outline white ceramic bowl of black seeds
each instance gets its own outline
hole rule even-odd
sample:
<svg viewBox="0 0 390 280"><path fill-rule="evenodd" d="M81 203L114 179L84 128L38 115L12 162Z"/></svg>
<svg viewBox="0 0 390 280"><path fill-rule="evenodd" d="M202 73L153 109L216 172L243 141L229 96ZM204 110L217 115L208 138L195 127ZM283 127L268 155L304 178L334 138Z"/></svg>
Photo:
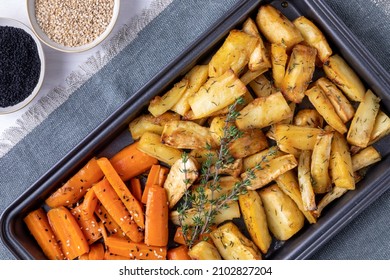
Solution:
<svg viewBox="0 0 390 280"><path fill-rule="evenodd" d="M0 114L6 114L15 112L23 108L31 102L37 95L42 85L45 73L45 61L43 49L40 41L31 29L21 22L10 18L0 18Z"/></svg>
<svg viewBox="0 0 390 280"><path fill-rule="evenodd" d="M64 52L82 52L90 49L96 46L106 39L114 27L119 14L120 0L99 0L77 1L49 0L27 0L27 6L28 16L32 27L37 36L43 43L52 48Z"/></svg>

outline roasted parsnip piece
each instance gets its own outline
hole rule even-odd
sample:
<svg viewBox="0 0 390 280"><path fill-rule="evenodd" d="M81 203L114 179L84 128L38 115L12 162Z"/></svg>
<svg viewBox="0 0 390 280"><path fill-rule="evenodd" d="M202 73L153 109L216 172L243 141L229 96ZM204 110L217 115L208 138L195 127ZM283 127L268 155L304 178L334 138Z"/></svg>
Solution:
<svg viewBox="0 0 390 280"><path fill-rule="evenodd" d="M295 170L289 170L275 179L275 181L280 189L293 200L304 215L309 223L312 224L316 223L317 220L315 216L313 215L312 211L307 211L304 206L297 176L294 171Z"/></svg>
<svg viewBox="0 0 390 280"><path fill-rule="evenodd" d="M219 167L219 174L222 175L227 175L237 177L239 177L242 171L242 160L240 157L239 159L235 159L234 161L230 163L226 163L223 165ZM216 165L215 164L210 167L211 172L215 172Z"/></svg>
<svg viewBox="0 0 390 280"><path fill-rule="evenodd" d="M313 214L318 218L320 217L322 212L325 207L335 200L343 195L347 192L348 192L348 189L334 186L328 193L327 193L322 197L317 206L317 209L313 211Z"/></svg>
<svg viewBox="0 0 390 280"><path fill-rule="evenodd" d="M229 70L217 78L211 78L200 88L198 92L191 96L188 101L191 107L195 119L197 119L210 116L211 114L216 112L226 107L234 102L238 98L246 94L247 90L248 91L246 87L234 73L232 70Z"/></svg>
<svg viewBox="0 0 390 280"><path fill-rule="evenodd" d="M227 222L227 223L219 227L211 232L210 236L223 259L228 260L257 260L262 259L261 253L254 243L243 234L236 225L232 222Z"/></svg>
<svg viewBox="0 0 390 280"><path fill-rule="evenodd" d="M249 179L251 184L246 188L249 190L255 190L261 188L265 186L274 180L279 176L284 173L296 167L298 163L294 155L289 154L283 155L272 159L268 162L262 166L256 167L241 174L242 179ZM254 174L254 178L251 177L252 173Z"/></svg>
<svg viewBox="0 0 390 280"><path fill-rule="evenodd" d="M176 148L170 147L162 143L160 135L150 132L145 132L141 137L138 145L138 149L147 154L154 157L163 162L171 166L179 159L180 159L182 154L181 150Z"/></svg>
<svg viewBox="0 0 390 280"><path fill-rule="evenodd" d="M224 131L225 127L230 126L232 125L226 122L227 115L220 115L218 116L212 117L209 128L210 133L213 138L215 143L216 143L219 147L221 143L221 139L222 139L224 135Z"/></svg>
<svg viewBox="0 0 390 280"><path fill-rule="evenodd" d="M268 148L257 153L244 158L243 161L243 170L245 171L249 169L256 168L254 167L258 166L261 168L266 164L272 159L282 155L284 155L284 153L279 150L277 146L273 146L269 148Z"/></svg>
<svg viewBox="0 0 390 280"><path fill-rule="evenodd" d="M188 251L188 255L190 256L192 260L220 260L222 259L220 254L219 254L218 250L214 245L209 242L205 241L201 241L196 244Z"/></svg>
<svg viewBox="0 0 390 280"><path fill-rule="evenodd" d="M347 127L336 112L332 104L326 96L320 87L315 85L305 92L308 97L311 103L328 124L341 134L347 133Z"/></svg>
<svg viewBox="0 0 390 280"><path fill-rule="evenodd" d="M171 109L173 111L183 116L190 110L190 106L188 102L188 98L198 91L203 84L207 81L208 77L208 65L196 65L186 74L184 78L188 79L188 87L184 93L178 101Z"/></svg>
<svg viewBox="0 0 390 280"><path fill-rule="evenodd" d="M249 58L248 67L250 71L257 71L262 69L269 68L271 67L271 63L269 60L266 49L265 48L263 40L261 37L255 21L251 18L247 18L243 24L242 27L242 31L251 35L258 38L259 40L258 44L257 45Z"/></svg>
<svg viewBox="0 0 390 280"><path fill-rule="evenodd" d="M363 149L356 154L352 156L352 168L353 172L357 172L381 160L381 156L377 150L372 146ZM343 195L350 190L348 188L335 186L332 190L323 196L319 202L316 210L312 212L316 217L320 217L321 214L324 208L332 202ZM355 178L355 184L359 179L359 177Z"/></svg>
<svg viewBox="0 0 390 280"><path fill-rule="evenodd" d="M286 72L288 57L287 53L286 46L283 44L272 43L270 49L271 54L272 74L274 85L277 89L281 89L282 82Z"/></svg>
<svg viewBox="0 0 390 280"><path fill-rule="evenodd" d="M272 43L283 44L288 48L286 49L291 49L295 45L303 41L303 38L300 32L295 26L287 17L274 7L270 5L264 5L260 7L256 17L256 22L258 26L261 33L265 36L268 41Z"/></svg>
<svg viewBox="0 0 390 280"><path fill-rule="evenodd" d="M263 69L267 69L271 67L271 64L267 55L267 52L262 39L260 35L259 31L255 22L252 18L247 18L247 19L243 24L242 31L253 36L258 38L259 40L258 44L257 45L253 51L249 59L248 66L249 70L253 72L256 71Z"/></svg>
<svg viewBox="0 0 390 280"><path fill-rule="evenodd" d="M199 165L203 165L207 160L211 161L212 166L216 162L218 158L218 154L217 150L213 149L201 148L203 149L195 149L190 151L189 155L194 158L196 159L199 164Z"/></svg>
<svg viewBox="0 0 390 280"><path fill-rule="evenodd" d="M355 172L373 164L380 161L382 158L379 152L372 146L368 146L352 156L351 158L352 164L352 170Z"/></svg>
<svg viewBox="0 0 390 280"><path fill-rule="evenodd" d="M390 134L390 117L383 112L380 109L376 117L375 122L368 145L372 145L373 144L387 135Z"/></svg>
<svg viewBox="0 0 390 280"><path fill-rule="evenodd" d="M206 184L205 187L205 194L208 198L210 200L214 200L219 198L223 195L228 195L233 189L238 182L239 184L239 178L232 176L221 176L218 182L219 189L211 188L211 186L216 183L211 181ZM194 188L198 187L198 185L194 185Z"/></svg>
<svg viewBox="0 0 390 280"><path fill-rule="evenodd" d="M257 26L255 21L252 18L248 17L244 22L242 25L242 31L246 33L256 37L260 37L260 34Z"/></svg>
<svg viewBox="0 0 390 280"><path fill-rule="evenodd" d="M272 238L269 232L268 228L267 219L260 196L256 191L248 191L247 193L239 196L239 203L242 215L244 222L253 242L254 242L264 255L266 254L272 242Z"/></svg>
<svg viewBox="0 0 390 280"><path fill-rule="evenodd" d="M190 121L182 121L172 121L165 124L164 129L161 135L161 142L166 145L172 147L179 149L200 149L208 147L208 146L216 148L217 146L212 135L209 128L198 124L194 122Z"/></svg>
<svg viewBox="0 0 390 280"><path fill-rule="evenodd" d="M324 123L324 121L323 117L319 114L317 110L313 109L300 109L295 115L293 120L293 124L298 126L302 126L316 128L322 128Z"/></svg>
<svg viewBox="0 0 390 280"><path fill-rule="evenodd" d="M247 157L267 148L268 148L268 143L267 139L265 135L261 129L254 128L252 129L248 129L243 131L242 135L228 144L228 150L231 156L235 158L243 158Z"/></svg>
<svg viewBox="0 0 390 280"><path fill-rule="evenodd" d="M321 62L324 63L332 54L332 50L329 45L325 37L322 32L314 23L304 16L300 16L293 21L294 24L300 32L304 38L304 42L313 47L317 49L317 54Z"/></svg>
<svg viewBox="0 0 390 280"><path fill-rule="evenodd" d="M241 110L239 116L236 120L236 124L239 129L243 130L251 128L263 128L279 122L291 116L293 113L287 102L281 93L282 92L278 92L265 97L259 97L255 99Z"/></svg>
<svg viewBox="0 0 390 280"><path fill-rule="evenodd" d="M307 211L312 211L316 209L316 202L315 195L312 183L311 170L311 163L312 151L308 150L303 150L299 156L298 167L297 171L298 175L299 188L301 193L303 208Z"/></svg>
<svg viewBox="0 0 390 280"><path fill-rule="evenodd" d="M287 240L295 234L304 226L305 218L304 216L292 199L287 195L279 188L277 184L272 185L267 187L259 190L259 194L262 200L267 217L268 225L269 229L277 240Z"/></svg>
<svg viewBox="0 0 390 280"><path fill-rule="evenodd" d="M228 206L224 210L219 212L215 217L214 222L215 225L218 225L226 221L235 219L236 218L240 218L241 215L238 202L236 201L231 201L229 202L228 202L226 206ZM193 226L194 224L194 217L199 213L198 210L199 209L191 208L186 211L186 213L185 218L183 222L183 224L185 224L189 226ZM170 219L174 225L180 226L179 214L178 211L174 210L170 212ZM214 207L210 205L206 205L204 211L206 211L210 208L207 207Z"/></svg>
<svg viewBox="0 0 390 280"><path fill-rule="evenodd" d="M250 59L251 55L255 49L259 44L259 38L251 35L243 31L234 29L230 31L222 46L218 49L211 59L209 63L209 77L218 77L222 75L227 71L231 69L236 75L239 75L248 63Z"/></svg>
<svg viewBox="0 0 390 280"><path fill-rule="evenodd" d="M367 90L366 94L364 96L362 101L359 105L353 118L350 125L347 136L347 141L351 144L362 148L367 147L370 141L372 132L374 128L376 117L379 111L380 105L380 98L375 95L371 90Z"/></svg>
<svg viewBox="0 0 390 280"><path fill-rule="evenodd" d="M261 75L249 83L249 86L257 97L265 97L271 95L271 94L276 92L274 88L273 87L272 83L265 75Z"/></svg>
<svg viewBox="0 0 390 280"><path fill-rule="evenodd" d="M143 133L147 131L155 133L161 135L165 124L166 123L172 120L180 120L180 115L169 111L155 118L152 114L144 114L136 118L130 122L129 126L129 130L132 136L133 140L137 140L141 137Z"/></svg>
<svg viewBox="0 0 390 280"><path fill-rule="evenodd" d="M254 80L260 76L268 71L270 69L267 67L263 67L258 70L252 71L248 69L248 70L243 73L240 77L240 81L241 80L243 84L247 85L251 83Z"/></svg>
<svg viewBox="0 0 390 280"><path fill-rule="evenodd" d="M336 112L342 121L345 123L352 119L355 113L355 109L350 102L339 88L331 81L325 77L320 77L314 84L319 86L332 104Z"/></svg>
<svg viewBox="0 0 390 280"><path fill-rule="evenodd" d="M198 169L199 169L198 163L195 158L189 157L183 158L176 161L171 167L168 174L163 186L166 191L169 204L169 208L173 208L176 204L181 198L184 194L187 189L196 181L199 175Z"/></svg>
<svg viewBox="0 0 390 280"><path fill-rule="evenodd" d="M180 99L188 88L188 80L187 78L183 78L182 80L177 83L167 92L164 95L160 96L156 96L150 101L149 105L148 110L152 115L156 117L161 115L171 109Z"/></svg>
<svg viewBox="0 0 390 280"><path fill-rule="evenodd" d="M330 175L332 179L333 184L337 187L344 188L351 190L355 189L355 182L353 166L352 162L351 155L348 144L344 136L334 131L334 134L331 149L330 160L329 164L330 170Z"/></svg>
<svg viewBox="0 0 390 280"><path fill-rule="evenodd" d="M332 142L333 136L333 132L325 132L318 135L315 144L313 148L311 160L311 166L310 170L312 178L313 184L313 189L314 193L319 194L328 192L331 188L332 183L329 174L329 165L331 153Z"/></svg>
<svg viewBox="0 0 390 280"><path fill-rule="evenodd" d="M335 55L330 56L326 62L323 66L324 71L327 77L337 85L346 95L350 100L359 102L362 101L366 91L365 87L360 79L353 69L352 69L342 57L337 54L333 54Z"/></svg>
<svg viewBox="0 0 390 280"><path fill-rule="evenodd" d="M286 124L275 124L274 134L276 143L282 151L288 153L292 150L290 148L301 150L312 150L314 147L316 141L316 137L322 132L322 129L309 127L303 127L294 125Z"/></svg>
<svg viewBox="0 0 390 280"><path fill-rule="evenodd" d="M315 65L317 50L312 47L300 44L294 46L289 60L285 75L281 83L281 90L285 97L289 100L295 103L301 103L305 95L306 90L313 77L315 69Z"/></svg>

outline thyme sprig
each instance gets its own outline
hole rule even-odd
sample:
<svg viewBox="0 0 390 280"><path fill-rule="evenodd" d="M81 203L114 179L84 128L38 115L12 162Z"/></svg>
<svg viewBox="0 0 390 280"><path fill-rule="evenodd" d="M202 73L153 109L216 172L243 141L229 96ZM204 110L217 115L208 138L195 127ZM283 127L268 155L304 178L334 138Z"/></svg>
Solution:
<svg viewBox="0 0 390 280"><path fill-rule="evenodd" d="M210 152L206 155L206 159L201 168L200 177L200 184L194 189L186 191L180 204L177 209L179 216L179 222L182 229L184 240L190 249L198 239L205 233L210 232L211 228L215 221L216 216L222 211L229 207L230 202L238 200L239 195L245 193L254 175L252 172L246 179L236 182L232 190L228 194L217 195L221 190L220 181L221 175L221 171L225 166L236 161L229 151L229 144L240 137L244 134L235 126L235 120L240 116L236 106L243 104L244 100L242 97L237 99L234 103L230 105L225 121L223 129L223 134L218 152L217 160L213 162L213 155L211 152L211 145L206 147ZM185 224L190 208L194 214L192 218L192 225ZM188 159L188 155L183 152L183 157L184 167ZM206 194L206 189L210 189L211 195Z"/></svg>

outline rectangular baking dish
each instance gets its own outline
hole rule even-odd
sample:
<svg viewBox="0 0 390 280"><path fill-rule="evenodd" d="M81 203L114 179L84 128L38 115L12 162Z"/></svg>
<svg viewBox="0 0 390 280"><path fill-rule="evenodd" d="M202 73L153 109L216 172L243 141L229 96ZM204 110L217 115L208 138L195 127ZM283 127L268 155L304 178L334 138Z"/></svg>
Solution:
<svg viewBox="0 0 390 280"><path fill-rule="evenodd" d="M202 36L200 40L164 69L142 89L133 96L79 144L66 156L30 187L13 203L6 209L1 218L1 237L4 243L17 259L46 259L35 241L29 233L22 219L30 211L42 205L45 198L63 182L78 170L93 156L103 155L109 157L133 141L127 128L130 121L143 111L152 97L163 93L188 70L196 64L206 60L221 44L223 40L231 29L239 26L249 16L254 16L260 5L270 3L279 9L292 20L302 14L312 20L324 33L330 43L334 53L339 53L359 75L367 88L371 88L382 100L382 109L388 114L390 110L390 95L386 91L390 83L390 76L345 26L323 0L262 1L258 0L248 0L239 3ZM292 238L287 241L278 249L272 252L267 258L272 259L307 259L317 250L390 187L390 178L387 171L390 164L390 155L389 137L378 142L375 146L384 158L381 162L371 167L367 175L357 186L356 190L347 193L327 207L316 224L308 225Z"/></svg>

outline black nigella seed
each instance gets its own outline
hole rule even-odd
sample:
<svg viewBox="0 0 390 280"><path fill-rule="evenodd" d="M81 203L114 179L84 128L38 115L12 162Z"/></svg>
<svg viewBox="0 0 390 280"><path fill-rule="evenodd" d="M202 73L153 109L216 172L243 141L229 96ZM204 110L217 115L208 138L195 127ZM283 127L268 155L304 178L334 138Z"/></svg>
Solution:
<svg viewBox="0 0 390 280"><path fill-rule="evenodd" d="M36 43L35 42L31 35L22 29L8 26L0 26L0 107L7 107L15 105L23 101L32 93L38 82L40 74L41 64Z"/></svg>

